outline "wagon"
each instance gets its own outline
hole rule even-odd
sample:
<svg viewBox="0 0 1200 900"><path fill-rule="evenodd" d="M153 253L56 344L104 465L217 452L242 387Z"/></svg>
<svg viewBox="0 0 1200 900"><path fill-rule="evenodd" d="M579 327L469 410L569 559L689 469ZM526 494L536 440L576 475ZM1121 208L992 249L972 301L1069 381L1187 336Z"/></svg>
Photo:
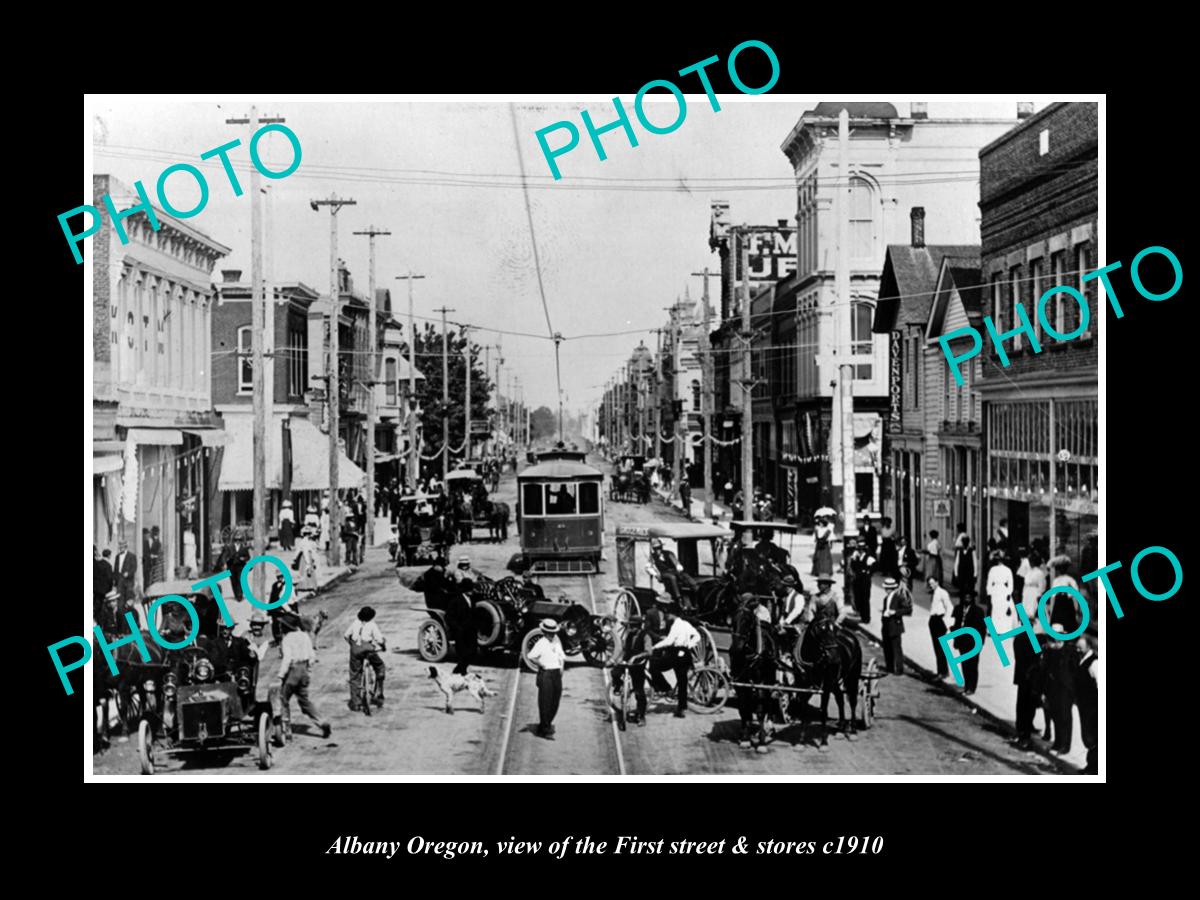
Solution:
<svg viewBox="0 0 1200 900"><path fill-rule="evenodd" d="M617 457L614 466L614 471L610 481L610 501L648 503L651 493L650 481L646 471L646 461L644 455L627 454Z"/></svg>

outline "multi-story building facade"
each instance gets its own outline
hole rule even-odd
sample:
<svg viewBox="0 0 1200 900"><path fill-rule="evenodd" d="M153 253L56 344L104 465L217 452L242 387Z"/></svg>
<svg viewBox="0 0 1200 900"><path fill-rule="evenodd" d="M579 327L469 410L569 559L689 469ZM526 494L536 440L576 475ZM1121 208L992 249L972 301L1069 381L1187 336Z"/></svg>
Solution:
<svg viewBox="0 0 1200 900"><path fill-rule="evenodd" d="M1097 565L1098 485L1098 331L1103 311L1095 281L1081 282L1082 275L1097 268L1098 183L1097 178L1098 115L1095 103L1052 103L979 151L981 183L982 276L986 292L984 307L1000 333L1020 324L1015 308L1023 307L1042 352L1034 354L1029 334L1021 334L1004 344L1009 363L1006 367L985 337L978 388L982 398L985 441L985 521L990 535L1006 520L1012 546L1038 546L1044 555L1068 555L1077 571L1089 572ZM1065 284L1077 288L1088 299L1090 325L1073 341L1056 341L1045 333L1037 313L1038 298L1050 287ZM1047 306L1046 317L1060 335L1078 331L1081 313L1076 301L1060 293Z"/></svg>
<svg viewBox="0 0 1200 900"><path fill-rule="evenodd" d="M929 213L928 239L935 244L975 244L978 240L976 183L962 174L976 170L979 148L1011 127L1017 119L950 118L930 116L924 104L912 104L905 115L888 103L821 103L801 117L781 146L794 168L797 188L797 272L774 290L777 313L794 309L797 373L791 420L798 452L798 506L839 505L839 473L829 460L833 376L821 362L833 363L836 340L837 187L841 185L848 218L851 336L851 352L854 362L854 449L855 488L860 510L880 511L883 425L890 414L889 336L872 330L886 248L907 238L910 208L922 205ZM850 116L849 173L838 172L838 118L844 107Z"/></svg>
<svg viewBox="0 0 1200 900"><path fill-rule="evenodd" d="M278 526L281 503L286 499L302 510L309 502L316 503L328 482L328 441L311 421L307 397L311 389L308 320L309 309L319 296L317 290L297 282L268 284L269 310L263 344L267 362L264 373L266 433L265 446L268 532ZM213 401L224 421L229 440L220 480L222 526L251 522L253 517L253 429L252 284L242 280L242 270L222 270L222 281L217 286L212 319L213 371Z"/></svg>
<svg viewBox="0 0 1200 900"><path fill-rule="evenodd" d="M122 219L128 242L122 244L110 218L104 215L92 241L93 317L93 376L94 538L98 546L115 548L118 540L127 540L130 550L143 557L142 531L158 527L163 550L161 575L171 579L179 569L188 577L210 568L214 523L219 521L219 506L214 510L224 435L212 407L210 322L213 298L211 276L215 263L231 251L192 225L153 207L160 226L156 231L143 211ZM94 204L102 209L101 197L108 193L119 212L131 211L141 200L134 191L111 176L104 174L93 177Z"/></svg>
<svg viewBox="0 0 1200 900"><path fill-rule="evenodd" d="M950 495L939 486L956 480L947 476L949 467L938 442L944 435L948 448L960 437L967 442L961 459L956 456L953 464L967 471L966 454L975 450L974 475L978 474L978 403L958 404L958 392L952 394L946 385L944 359L931 329L938 334L964 320L966 313L960 294L949 304L954 271L973 264L978 282L979 245L929 245L924 242L925 210L919 206L910 211L911 242L887 246L873 325L874 333L888 336L889 348L889 402L885 425L885 457L882 513L892 518L898 533L909 537L915 546L922 546L930 528L944 532L959 522L979 524L976 518L954 518L967 512L951 509ZM936 296L953 307L948 318L944 307L931 319ZM978 477L964 478L963 483L978 484ZM975 324L979 318L977 306L970 321Z"/></svg>
<svg viewBox="0 0 1200 900"><path fill-rule="evenodd" d="M369 345L366 336L369 311L367 297L354 292L351 276L344 263L339 261L339 281L340 307L337 325L339 345L338 359L339 391L338 442L344 456L339 460L339 490L362 488L365 482L366 448L365 424L366 418L366 394L370 377L369 353L363 352ZM329 407L329 383L325 374L329 372L331 301L323 294L308 307L308 349L311 392L308 398L312 421L328 439ZM328 490L328 477L326 473L324 489Z"/></svg>
<svg viewBox="0 0 1200 900"><path fill-rule="evenodd" d="M375 386L376 431L374 443L377 484L387 484L393 479L402 484L407 478L406 459L410 449L408 445L408 417L413 416L419 431L420 419L415 403L410 403L410 368L407 356L408 348L402 324L392 316L390 290L378 287L376 297L379 350ZM411 373L418 390L424 378L418 368Z"/></svg>

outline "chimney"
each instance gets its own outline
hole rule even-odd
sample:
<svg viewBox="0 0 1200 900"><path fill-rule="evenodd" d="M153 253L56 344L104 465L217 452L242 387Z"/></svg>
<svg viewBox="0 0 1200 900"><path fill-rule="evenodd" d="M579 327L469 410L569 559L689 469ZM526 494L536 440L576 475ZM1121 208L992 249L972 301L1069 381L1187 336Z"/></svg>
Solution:
<svg viewBox="0 0 1200 900"><path fill-rule="evenodd" d="M928 119L927 102L912 102L910 108L910 118L915 119Z"/></svg>
<svg viewBox="0 0 1200 900"><path fill-rule="evenodd" d="M1021 101L1017 103L1017 118L1020 120L1026 119L1033 115L1034 110L1034 106L1033 102L1025 101Z"/></svg>
<svg viewBox="0 0 1200 900"><path fill-rule="evenodd" d="M921 248L925 247L925 211L923 207L913 207L910 212L911 226L911 246L914 248Z"/></svg>
<svg viewBox="0 0 1200 900"><path fill-rule="evenodd" d="M242 270L232 269L222 269L221 271L223 282L228 284L233 283L237 283L241 281Z"/></svg>
<svg viewBox="0 0 1200 900"><path fill-rule="evenodd" d="M781 229L786 229L790 227L788 219L777 219L778 225Z"/></svg>

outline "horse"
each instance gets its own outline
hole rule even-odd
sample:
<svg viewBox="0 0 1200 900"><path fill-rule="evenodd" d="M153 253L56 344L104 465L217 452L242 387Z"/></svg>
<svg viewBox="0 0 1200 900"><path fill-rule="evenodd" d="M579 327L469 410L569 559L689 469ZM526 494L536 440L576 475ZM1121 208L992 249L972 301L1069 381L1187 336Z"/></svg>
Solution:
<svg viewBox="0 0 1200 900"><path fill-rule="evenodd" d="M763 623L757 616L754 607L743 605L738 610L733 619L733 636L730 653L732 681L748 684L769 685L776 681L777 656L776 648ZM765 724L770 707L770 692L767 688L735 687L742 732L739 744L744 750L756 745L757 752L766 752L766 745L772 739Z"/></svg>
<svg viewBox="0 0 1200 900"><path fill-rule="evenodd" d="M848 735L855 735L856 729L858 686L862 665L861 647L856 637L838 626L833 617L818 617L808 628L803 641L802 655L812 663L814 679L821 686L821 733L820 746L823 750L828 746L827 711L830 694L835 696L839 712L838 728L843 730L847 729L843 695L848 693L851 713Z"/></svg>
<svg viewBox="0 0 1200 900"><path fill-rule="evenodd" d="M490 501L491 510L488 519L490 537L497 542L508 540L508 526L510 519L510 508L506 502Z"/></svg>

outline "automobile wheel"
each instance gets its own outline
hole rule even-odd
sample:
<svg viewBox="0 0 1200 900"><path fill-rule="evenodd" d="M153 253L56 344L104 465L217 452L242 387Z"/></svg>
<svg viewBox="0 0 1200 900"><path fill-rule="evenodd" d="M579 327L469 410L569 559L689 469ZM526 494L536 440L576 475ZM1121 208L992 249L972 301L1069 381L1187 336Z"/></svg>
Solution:
<svg viewBox="0 0 1200 900"><path fill-rule="evenodd" d="M265 770L270 769L273 763L273 755L271 745L273 728L270 713L263 711L259 713L257 738L258 752L258 764L260 769Z"/></svg>
<svg viewBox="0 0 1200 900"><path fill-rule="evenodd" d="M153 736L149 723L146 719L142 719L139 724L138 733L138 753L142 775L154 775L156 770L154 755Z"/></svg>
<svg viewBox="0 0 1200 900"><path fill-rule="evenodd" d="M449 649L449 639L445 628L440 621L433 619L428 619L418 627L417 646L419 654L424 661L436 663L445 659Z"/></svg>
<svg viewBox="0 0 1200 900"><path fill-rule="evenodd" d="M536 673L538 670L535 664L531 661L529 655L537 641L542 637L542 632L539 627L534 627L525 636L522 640L520 653L522 663L527 670Z"/></svg>
<svg viewBox="0 0 1200 900"><path fill-rule="evenodd" d="M500 611L492 601L483 600L475 605L473 615L477 630L479 647L487 648L496 644L503 632L503 617Z"/></svg>
<svg viewBox="0 0 1200 900"><path fill-rule="evenodd" d="M595 630L594 636L582 645L582 655L589 664L595 666L605 666L615 662L617 645L614 629L614 620L610 617L605 617L594 626Z"/></svg>

